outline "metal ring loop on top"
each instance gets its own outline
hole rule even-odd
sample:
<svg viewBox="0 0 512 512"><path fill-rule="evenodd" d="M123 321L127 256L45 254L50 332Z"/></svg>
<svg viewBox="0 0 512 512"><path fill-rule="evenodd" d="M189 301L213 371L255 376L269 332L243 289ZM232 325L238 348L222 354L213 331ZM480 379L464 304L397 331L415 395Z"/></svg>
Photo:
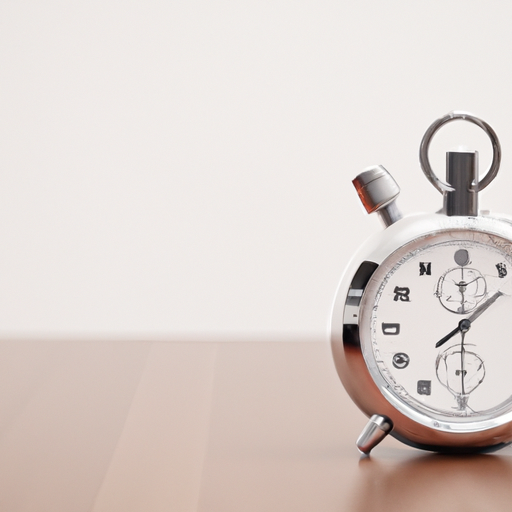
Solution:
<svg viewBox="0 0 512 512"><path fill-rule="evenodd" d="M452 186L439 179L434 173L430 165L428 154L431 141L434 135L441 127L449 122L456 120L464 120L472 122L484 130L490 139L493 150L493 157L491 165L484 177L478 183L473 183L472 190L477 191L481 191L494 179L498 172L501 159L501 147L497 136L493 129L484 121L467 112L453 111L443 117L435 121L427 130L421 142L419 155L421 168L429 181L433 184L436 189L442 193L449 192L454 190Z"/></svg>

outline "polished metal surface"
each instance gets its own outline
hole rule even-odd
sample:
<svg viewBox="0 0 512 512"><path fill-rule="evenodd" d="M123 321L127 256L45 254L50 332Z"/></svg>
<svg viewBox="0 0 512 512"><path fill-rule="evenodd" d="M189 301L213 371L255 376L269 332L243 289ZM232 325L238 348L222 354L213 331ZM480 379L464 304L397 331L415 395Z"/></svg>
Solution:
<svg viewBox="0 0 512 512"><path fill-rule="evenodd" d="M459 215L460 216L478 216L478 191L473 186L474 181L478 179L478 152L447 152L446 156L447 168L446 173L448 182L453 189L444 193L444 212L449 216Z"/></svg>
<svg viewBox="0 0 512 512"><path fill-rule="evenodd" d="M353 184L364 207L368 213L372 213L376 211L386 226L389 226L403 217L396 204L396 200L400 192L399 186L386 169L382 165L368 167L353 180Z"/></svg>
<svg viewBox="0 0 512 512"><path fill-rule="evenodd" d="M370 419L364 428L356 442L356 445L360 452L364 454L369 454L374 447L376 446L389 434L393 427L391 420L387 417L375 414Z"/></svg>
<svg viewBox="0 0 512 512"><path fill-rule="evenodd" d="M421 167L425 175L435 188L443 194L452 190L452 186L442 181L436 176L431 167L428 153L431 141L436 132L444 125L455 120L462 120L472 122L484 130L490 139L493 150L493 159L489 169L483 178L472 185L472 189L476 191L481 191L494 179L499 169L501 158L501 147L497 135L489 124L477 117L467 112L453 111L432 123L424 135L420 145L419 157Z"/></svg>

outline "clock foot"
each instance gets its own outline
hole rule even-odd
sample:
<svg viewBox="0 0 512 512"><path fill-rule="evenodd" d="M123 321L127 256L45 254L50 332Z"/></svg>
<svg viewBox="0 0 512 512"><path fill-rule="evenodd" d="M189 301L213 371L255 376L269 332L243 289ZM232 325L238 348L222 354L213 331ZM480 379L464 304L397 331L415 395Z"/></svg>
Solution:
<svg viewBox="0 0 512 512"><path fill-rule="evenodd" d="M393 424L391 420L385 416L375 414L370 419L366 426L364 428L356 442L357 447L361 453L368 455L372 449L384 439L391 431L393 427Z"/></svg>

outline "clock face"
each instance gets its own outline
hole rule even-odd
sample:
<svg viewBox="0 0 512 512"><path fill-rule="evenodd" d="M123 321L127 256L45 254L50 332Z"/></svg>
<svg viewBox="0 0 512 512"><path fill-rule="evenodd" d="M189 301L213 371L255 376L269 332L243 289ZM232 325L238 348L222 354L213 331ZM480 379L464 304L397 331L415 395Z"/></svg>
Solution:
<svg viewBox="0 0 512 512"><path fill-rule="evenodd" d="M377 269L371 278L362 296L360 325L362 351L372 377L389 401L405 414L426 423L457 430L486 428L485 422L495 422L512 410L512 242L500 237L476 231L462 230L430 235L406 244L388 257Z"/></svg>

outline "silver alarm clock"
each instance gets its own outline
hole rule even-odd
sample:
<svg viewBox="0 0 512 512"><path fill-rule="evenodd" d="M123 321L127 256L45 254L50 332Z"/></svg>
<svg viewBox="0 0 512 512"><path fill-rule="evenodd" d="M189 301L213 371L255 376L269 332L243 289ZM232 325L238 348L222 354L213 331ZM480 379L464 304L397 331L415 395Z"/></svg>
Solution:
<svg viewBox="0 0 512 512"><path fill-rule="evenodd" d="M339 285L332 312L331 340L335 365L348 394L370 419L356 443L361 452L367 454L388 434L409 445L427 450L449 452L492 451L512 443L512 220L506 217L478 211L478 193L494 179L499 169L501 150L497 135L486 122L466 112L452 112L432 123L420 144L420 164L427 178L443 195L443 208L437 213L402 216L396 204L399 187L382 165L369 168L355 178L353 183L366 211L378 213L386 227L367 241L354 256ZM483 178L479 180L477 151L447 152L447 178L442 182L433 172L429 162L428 151L433 135L444 125L455 120L469 121L484 129L493 146L493 163Z"/></svg>

